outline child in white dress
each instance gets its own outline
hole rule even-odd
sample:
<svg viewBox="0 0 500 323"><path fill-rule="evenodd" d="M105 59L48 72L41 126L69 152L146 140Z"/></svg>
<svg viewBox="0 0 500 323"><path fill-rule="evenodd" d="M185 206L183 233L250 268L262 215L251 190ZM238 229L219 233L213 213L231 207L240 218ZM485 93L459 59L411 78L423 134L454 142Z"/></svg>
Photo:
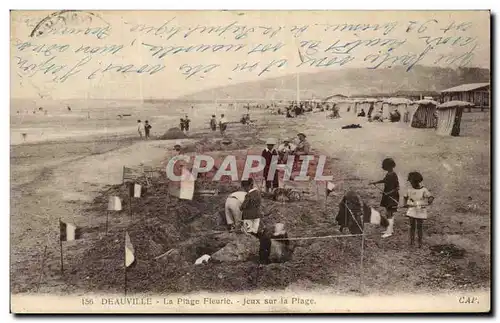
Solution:
<svg viewBox="0 0 500 323"><path fill-rule="evenodd" d="M410 172L408 176L408 180L412 186L407 191L404 197L404 203L406 207L408 207L407 215L410 220L410 245L414 245L415 228L417 229L419 248L422 247L423 229L423 220L428 218L427 210L427 206L431 205L434 199L428 189L421 185L423 178L419 172Z"/></svg>

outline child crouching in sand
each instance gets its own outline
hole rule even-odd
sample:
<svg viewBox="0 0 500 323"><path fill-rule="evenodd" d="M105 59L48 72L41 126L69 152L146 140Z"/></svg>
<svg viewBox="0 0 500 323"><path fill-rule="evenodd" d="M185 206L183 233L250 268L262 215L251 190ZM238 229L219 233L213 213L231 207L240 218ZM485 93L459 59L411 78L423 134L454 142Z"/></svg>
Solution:
<svg viewBox="0 0 500 323"><path fill-rule="evenodd" d="M423 177L419 172L410 172L408 176L408 180L412 186L407 191L404 197L404 203L408 208L407 215L410 220L410 245L414 245L414 241L415 231L417 230L419 248L422 248L423 232L423 220L428 218L427 210L427 206L432 204L434 199L429 190L422 185Z"/></svg>

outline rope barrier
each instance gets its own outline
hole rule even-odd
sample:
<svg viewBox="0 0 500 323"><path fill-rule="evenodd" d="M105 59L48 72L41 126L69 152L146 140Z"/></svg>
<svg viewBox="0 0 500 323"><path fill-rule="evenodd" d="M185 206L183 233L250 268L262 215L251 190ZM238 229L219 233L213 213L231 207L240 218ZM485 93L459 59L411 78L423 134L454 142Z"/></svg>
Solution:
<svg viewBox="0 0 500 323"><path fill-rule="evenodd" d="M351 237L356 237L363 236L363 234L347 234L345 235L339 234L335 235L320 236L312 237L303 237L283 238L279 238L275 239L271 238L271 240L279 241L284 240L303 240L322 239L332 238Z"/></svg>

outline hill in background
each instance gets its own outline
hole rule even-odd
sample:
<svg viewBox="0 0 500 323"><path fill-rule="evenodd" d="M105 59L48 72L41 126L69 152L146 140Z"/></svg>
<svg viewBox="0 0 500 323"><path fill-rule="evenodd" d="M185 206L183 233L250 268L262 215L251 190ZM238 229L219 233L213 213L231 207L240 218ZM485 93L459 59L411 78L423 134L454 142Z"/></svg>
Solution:
<svg viewBox="0 0 500 323"><path fill-rule="evenodd" d="M396 67L388 69L347 69L300 74L300 82L301 98L325 98L332 95L339 94L350 96L413 91L439 91L465 83L490 82L490 73L489 69L473 68L461 68L457 69L421 66L416 66L408 73L404 67ZM282 99L293 100L296 96L296 75L289 75L284 77L242 83L198 92L178 98L181 100L212 101L216 99ZM285 89L285 91L279 91L274 89Z"/></svg>

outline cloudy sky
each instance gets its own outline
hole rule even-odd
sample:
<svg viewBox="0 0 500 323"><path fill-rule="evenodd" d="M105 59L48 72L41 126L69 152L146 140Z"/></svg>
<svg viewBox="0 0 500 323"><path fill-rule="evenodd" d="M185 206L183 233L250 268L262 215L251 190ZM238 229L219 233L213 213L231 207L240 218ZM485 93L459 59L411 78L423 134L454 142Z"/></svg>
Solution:
<svg viewBox="0 0 500 323"><path fill-rule="evenodd" d="M11 95L17 98L42 96L55 99L82 98L88 97L105 99L174 98L204 89L304 72L317 72L342 68L386 68L393 64L409 66L414 63L424 65L455 68L461 65L488 68L490 64L489 12L485 11L412 11L389 12L379 11L337 11L191 12L152 11L144 12L120 11L65 13L16 11L11 13Z"/></svg>

